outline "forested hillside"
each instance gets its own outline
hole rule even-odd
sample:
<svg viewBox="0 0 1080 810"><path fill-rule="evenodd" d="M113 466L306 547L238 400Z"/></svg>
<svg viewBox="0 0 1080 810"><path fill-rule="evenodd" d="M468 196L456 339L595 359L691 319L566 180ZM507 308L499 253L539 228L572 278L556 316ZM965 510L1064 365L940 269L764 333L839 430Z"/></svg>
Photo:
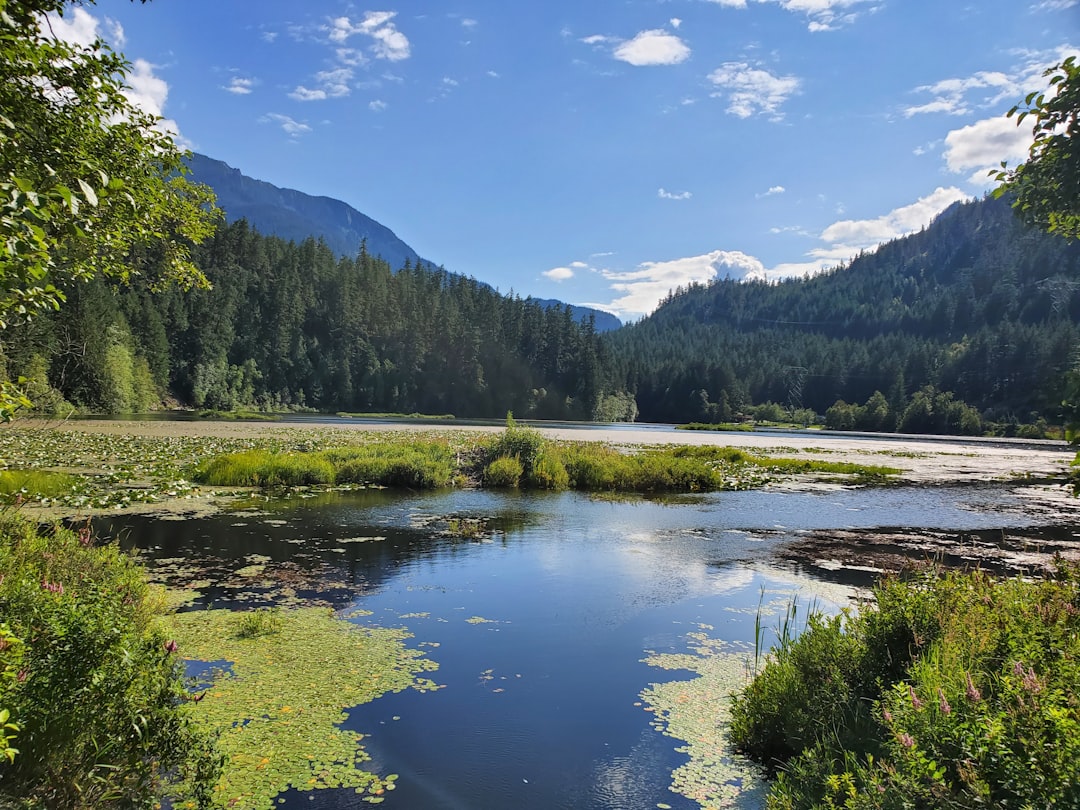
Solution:
<svg viewBox="0 0 1080 810"><path fill-rule="evenodd" d="M772 401L823 413L838 400L861 404L880 391L895 414L902 414L916 392L928 385L949 392L991 418L1029 421L1042 414L1053 421L1060 408L1063 371L1074 365L1080 315L1080 246L1027 228L1018 221L1006 200L990 199L952 206L922 232L891 242L843 267L815 278L777 283L719 281L671 295L652 316L609 336L617 383L635 392L642 419L653 421L726 421L752 403Z"/></svg>
<svg viewBox="0 0 1080 810"><path fill-rule="evenodd" d="M220 228L214 237L193 250L194 261L214 286L209 290L152 292L137 281L125 288L97 281L69 286L63 310L7 332L3 348L9 366L30 377L29 395L41 407L56 407L63 399L88 409L122 412L156 407L166 392L183 403L206 408L262 407L269 408L305 407L329 411L413 412L498 417L510 410L521 417L591 419L599 408L631 407L629 397L606 398L604 349L590 323L578 324L566 308L546 308L527 300L502 296L483 284L461 276L408 264L398 271L362 250L356 259L338 259L324 243L309 239L299 244L259 235L242 221ZM158 258L148 254L137 261L150 270Z"/></svg>

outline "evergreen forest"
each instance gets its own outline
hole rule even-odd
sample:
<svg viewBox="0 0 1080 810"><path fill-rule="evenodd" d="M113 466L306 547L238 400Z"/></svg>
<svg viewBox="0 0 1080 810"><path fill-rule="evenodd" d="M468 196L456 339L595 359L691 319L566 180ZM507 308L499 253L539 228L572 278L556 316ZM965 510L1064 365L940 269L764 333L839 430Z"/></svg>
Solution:
<svg viewBox="0 0 1080 810"><path fill-rule="evenodd" d="M134 256L132 283L121 285L99 278L69 283L63 309L6 330L3 360L27 378L26 391L39 409L61 412L69 405L85 410L124 413L177 405L219 410L245 408L437 414L497 418L509 411L527 418L718 423L769 413L774 417L799 413L824 416L830 427L921 432L981 433L984 423L1060 423L1068 369L1074 366L1080 316L1080 246L1022 225L1005 200L987 199L953 206L922 232L894 241L822 276L774 283L723 280L671 293L655 313L637 323L603 335L564 308L505 294L467 277L413 263L397 269L363 249L355 258L339 258L321 241L290 242L259 234L243 221L221 226L209 240L192 248L192 260L212 284L211 289L160 289L140 280L160 277L153 251Z"/></svg>
<svg viewBox="0 0 1080 810"><path fill-rule="evenodd" d="M724 280L675 292L649 317L610 335L609 346L616 384L634 392L643 421L728 422L755 403L776 402L788 410L809 409L824 415L838 403L856 405L864 424L851 424L835 409L835 426L918 432L976 432L934 422L957 403L970 407L961 414L1002 422L1060 421L1067 371L1075 364L1080 314L1080 245L1032 229L1019 221L1007 200L990 198L952 206L921 232L891 242L832 271L813 278L769 283Z"/></svg>

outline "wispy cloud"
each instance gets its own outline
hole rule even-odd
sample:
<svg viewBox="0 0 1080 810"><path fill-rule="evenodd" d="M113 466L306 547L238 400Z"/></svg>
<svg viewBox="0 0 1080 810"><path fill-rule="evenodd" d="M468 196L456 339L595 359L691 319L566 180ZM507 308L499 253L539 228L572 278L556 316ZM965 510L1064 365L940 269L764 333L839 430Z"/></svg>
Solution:
<svg viewBox="0 0 1080 810"><path fill-rule="evenodd" d="M790 12L805 15L808 21L808 30L812 32L831 31L852 23L856 20L860 12L854 10L856 6L872 3L867 11L874 11L881 6L880 0L753 0L757 4L773 3ZM748 5L747 0L706 0L720 6L739 9L745 9ZM1061 0L1049 0L1053 2Z"/></svg>
<svg viewBox="0 0 1080 810"><path fill-rule="evenodd" d="M301 135L312 131L312 127L306 123L297 121L289 116L277 113L268 113L259 119L259 123L274 123L279 125L283 131L293 139L297 138Z"/></svg>
<svg viewBox="0 0 1080 810"><path fill-rule="evenodd" d="M693 194L689 191L675 192L670 192L661 187L658 190L658 197L662 199L671 200L687 200L691 198Z"/></svg>
<svg viewBox="0 0 1080 810"><path fill-rule="evenodd" d="M230 79L230 84L222 88L230 93L238 95L246 95L252 93L253 89L256 83L254 79L235 76Z"/></svg>
<svg viewBox="0 0 1080 810"><path fill-rule="evenodd" d="M655 29L640 32L632 39L618 45L613 52L614 58L635 66L660 66L680 64L690 57L692 51L679 37L662 29Z"/></svg>
<svg viewBox="0 0 1080 810"><path fill-rule="evenodd" d="M368 103L368 108L374 112L381 112L387 109L388 105L386 101L380 100L374 100Z"/></svg>
<svg viewBox="0 0 1080 810"><path fill-rule="evenodd" d="M800 90L801 80L794 76L777 76L762 68L743 62L728 62L709 74L709 79L719 90L713 93L713 97L726 97L729 101L727 112L744 119L756 115L764 115L777 122L784 117L779 107Z"/></svg>
<svg viewBox="0 0 1080 810"><path fill-rule="evenodd" d="M932 100L920 105L910 106L904 109L904 117L911 117L919 114L942 113L953 115L965 115L970 113L973 105L985 107L996 103L1005 98L1012 98L1018 93L1018 86L1012 78L1001 72L978 72L969 77L949 79L916 88L917 93L928 93L933 96ZM993 90L993 93L978 93L978 91ZM974 95L981 96L975 100Z"/></svg>
<svg viewBox="0 0 1080 810"><path fill-rule="evenodd" d="M785 193L786 190L784 186L780 185L776 185L769 188L766 192L760 193L756 195L758 198L777 195Z"/></svg>

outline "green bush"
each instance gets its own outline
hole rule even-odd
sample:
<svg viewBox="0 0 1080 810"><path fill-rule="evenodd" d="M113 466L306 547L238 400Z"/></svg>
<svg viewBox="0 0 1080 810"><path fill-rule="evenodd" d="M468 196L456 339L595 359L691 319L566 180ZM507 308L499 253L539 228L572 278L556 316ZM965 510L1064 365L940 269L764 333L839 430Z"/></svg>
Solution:
<svg viewBox="0 0 1080 810"><path fill-rule="evenodd" d="M533 467L532 474L527 483L530 487L547 490L560 491L568 488L570 479L568 472L560 457L552 452L544 452L536 461Z"/></svg>
<svg viewBox="0 0 1080 810"><path fill-rule="evenodd" d="M521 462L514 456L502 456L494 460L485 467L483 479L484 485L493 488L515 488L519 486L524 471Z"/></svg>
<svg viewBox="0 0 1080 810"><path fill-rule="evenodd" d="M769 808L1075 808L1080 801L1080 567L1060 565L1056 577L1048 581L995 580L982 573L927 574L910 581L886 580L876 589L877 607L841 618L815 618L801 636L782 645L734 705L732 735L736 744L757 759L784 767L769 796Z"/></svg>
<svg viewBox="0 0 1080 810"><path fill-rule="evenodd" d="M158 622L164 603L147 588L141 568L115 546L95 546L86 529L77 534L61 528L42 533L30 524L7 517L0 524L0 621L23 645L16 663L5 659L1 707L18 727L14 742L18 752L0 780L0 806L8 800L35 807L92 808L156 807L169 786L182 783L182 796L207 807L222 763L214 754L210 740L192 725L180 657Z"/></svg>
<svg viewBox="0 0 1080 810"><path fill-rule="evenodd" d="M494 460L504 457L516 458L520 462L526 478L531 478L535 465L550 443L536 430L519 426L514 420L512 414L508 413L504 432L497 437L488 449L488 458Z"/></svg>

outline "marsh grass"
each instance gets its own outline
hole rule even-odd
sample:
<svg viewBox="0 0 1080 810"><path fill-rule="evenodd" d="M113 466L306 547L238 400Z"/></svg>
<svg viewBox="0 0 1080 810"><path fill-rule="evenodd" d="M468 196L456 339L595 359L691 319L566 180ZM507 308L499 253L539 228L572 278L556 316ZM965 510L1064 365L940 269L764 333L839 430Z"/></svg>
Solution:
<svg viewBox="0 0 1080 810"><path fill-rule="evenodd" d="M76 485L76 479L72 476L64 473L34 470L2 470L0 474L0 495L13 496L21 494L33 497L55 498L72 492Z"/></svg>
<svg viewBox="0 0 1080 810"><path fill-rule="evenodd" d="M779 772L768 806L784 808L1015 807L1080 807L1080 719L1076 696L1080 691L1080 567L1061 563L1052 580L993 579L983 573L929 571L906 580L886 579L875 588L876 607L832 617L810 610L802 633L782 636L757 675L732 706L732 737L739 749Z"/></svg>

